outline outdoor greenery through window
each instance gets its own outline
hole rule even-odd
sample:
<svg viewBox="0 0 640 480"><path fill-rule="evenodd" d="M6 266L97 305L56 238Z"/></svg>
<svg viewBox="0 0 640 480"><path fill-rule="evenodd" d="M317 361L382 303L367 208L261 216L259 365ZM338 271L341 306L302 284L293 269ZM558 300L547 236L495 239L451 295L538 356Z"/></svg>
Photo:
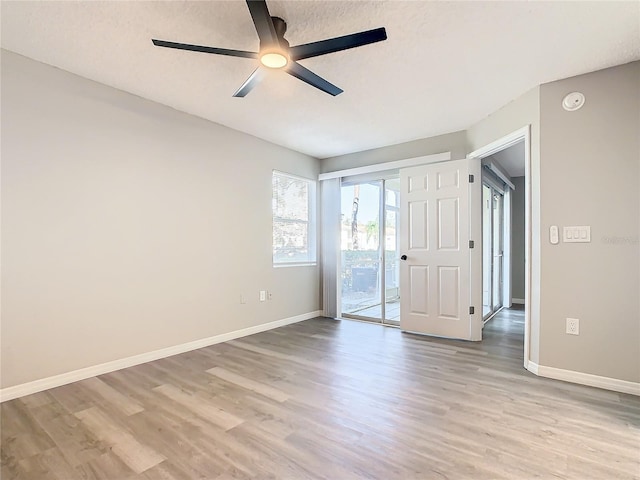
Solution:
<svg viewBox="0 0 640 480"><path fill-rule="evenodd" d="M279 172L273 170L272 183L273 242L273 265L285 265L314 264L316 260L315 215L315 191L316 185L314 181Z"/></svg>

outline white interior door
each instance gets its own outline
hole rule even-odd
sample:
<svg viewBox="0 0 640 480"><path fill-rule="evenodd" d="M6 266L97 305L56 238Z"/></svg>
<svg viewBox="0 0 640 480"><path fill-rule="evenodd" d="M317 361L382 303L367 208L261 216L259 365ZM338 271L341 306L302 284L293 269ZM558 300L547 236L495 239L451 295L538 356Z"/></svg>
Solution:
<svg viewBox="0 0 640 480"><path fill-rule="evenodd" d="M400 275L401 281L401 326L403 330L431 335L470 340L480 340L482 324L481 304L473 306L476 298L481 302L482 288L481 251L481 225L480 218L481 212L480 181L474 160L465 159L401 169L401 232L400 241L402 258ZM477 201L472 202L474 224L471 223L470 199L475 199L477 195ZM476 188L471 188L469 175L473 172ZM475 240L474 250L470 249L469 240ZM477 252L478 261L472 255L472 251ZM472 305L475 313L469 313Z"/></svg>

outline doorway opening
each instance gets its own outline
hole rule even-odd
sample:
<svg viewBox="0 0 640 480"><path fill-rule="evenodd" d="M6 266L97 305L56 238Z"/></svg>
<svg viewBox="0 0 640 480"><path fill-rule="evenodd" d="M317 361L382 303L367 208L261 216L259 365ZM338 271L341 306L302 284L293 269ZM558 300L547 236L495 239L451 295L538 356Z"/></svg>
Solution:
<svg viewBox="0 0 640 480"><path fill-rule="evenodd" d="M524 322L524 366L528 366L530 327L530 308L528 304L531 269L529 264L531 240L530 235L531 190L530 185L530 134L529 127L525 127L470 154L469 157L480 159L482 163L482 184L483 287L483 320L485 325L500 311L507 312L501 320Z"/></svg>
<svg viewBox="0 0 640 480"><path fill-rule="evenodd" d="M369 321L396 326L400 325L400 307L399 248L399 199L400 185L399 176L395 175L373 180L352 180L344 179L341 183L341 295L342 317L346 318Z"/></svg>
<svg viewBox="0 0 640 480"><path fill-rule="evenodd" d="M484 324L503 308L511 308L514 303L524 304L524 229L525 225L524 192L524 175L525 171L524 140L521 141L482 159L483 203L483 317ZM518 287L516 292L514 285Z"/></svg>

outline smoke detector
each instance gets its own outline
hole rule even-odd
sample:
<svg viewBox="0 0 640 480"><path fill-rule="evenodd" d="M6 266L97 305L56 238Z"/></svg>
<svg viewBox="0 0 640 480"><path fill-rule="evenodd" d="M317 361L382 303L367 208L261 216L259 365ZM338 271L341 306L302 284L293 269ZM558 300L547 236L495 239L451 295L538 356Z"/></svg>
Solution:
<svg viewBox="0 0 640 480"><path fill-rule="evenodd" d="M568 111L575 111L579 109L584 105L585 101L585 97L582 93L578 92L573 92L566 95L563 100L562 103L563 108Z"/></svg>

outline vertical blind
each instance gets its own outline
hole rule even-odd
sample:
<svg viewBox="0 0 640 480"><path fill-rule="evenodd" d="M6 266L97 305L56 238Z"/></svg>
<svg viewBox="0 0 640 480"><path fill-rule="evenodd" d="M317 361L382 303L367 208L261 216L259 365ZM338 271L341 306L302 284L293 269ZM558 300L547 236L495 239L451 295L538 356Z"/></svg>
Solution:
<svg viewBox="0 0 640 480"><path fill-rule="evenodd" d="M340 231L341 219L340 196L340 178L336 178L321 181L321 226L322 246L321 259L323 310L324 316L335 318L339 316L340 308L339 284L341 267L340 262Z"/></svg>

